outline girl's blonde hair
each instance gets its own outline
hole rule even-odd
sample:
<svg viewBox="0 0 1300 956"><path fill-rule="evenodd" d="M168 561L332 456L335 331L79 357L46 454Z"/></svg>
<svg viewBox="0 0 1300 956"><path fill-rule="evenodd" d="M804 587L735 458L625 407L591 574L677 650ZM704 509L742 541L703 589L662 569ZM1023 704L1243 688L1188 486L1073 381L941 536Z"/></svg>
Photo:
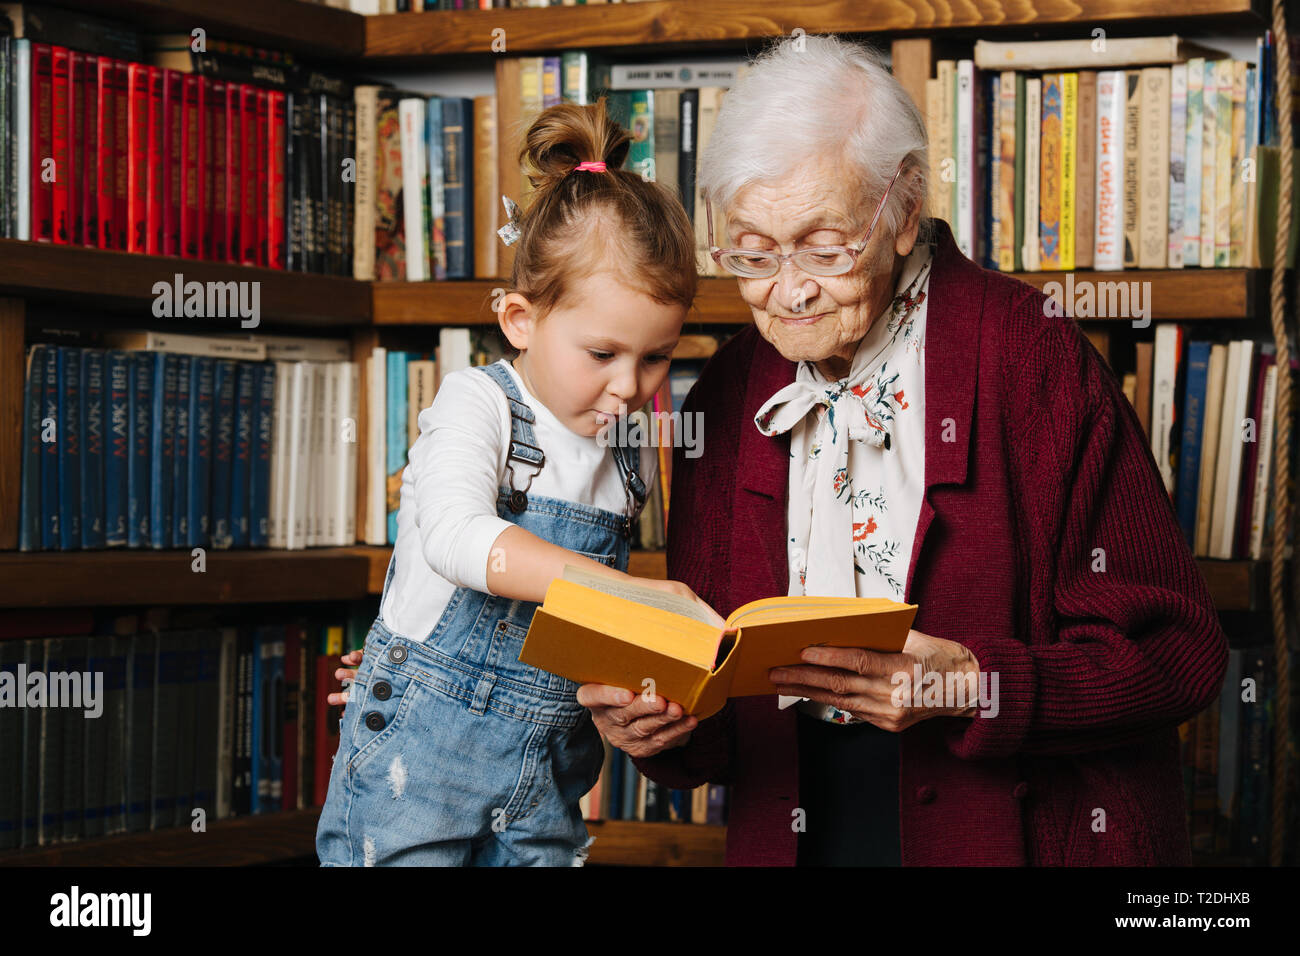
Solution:
<svg viewBox="0 0 1300 956"><path fill-rule="evenodd" d="M609 117L603 97L593 105L560 104L544 110L528 130L518 159L527 166L534 189L528 209L522 214L510 284L545 315L557 305L576 282L598 270L607 261L603 254L610 254L620 280L658 302L690 307L698 290L694 230L678 198L665 187L621 167L627 157L632 135ZM576 171L581 162L605 162L606 172Z"/></svg>

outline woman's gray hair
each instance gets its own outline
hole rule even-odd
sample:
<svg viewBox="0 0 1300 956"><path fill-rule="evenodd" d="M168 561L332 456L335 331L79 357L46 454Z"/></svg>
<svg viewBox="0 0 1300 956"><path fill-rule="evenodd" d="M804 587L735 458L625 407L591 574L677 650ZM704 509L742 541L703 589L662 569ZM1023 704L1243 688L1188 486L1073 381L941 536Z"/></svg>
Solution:
<svg viewBox="0 0 1300 956"><path fill-rule="evenodd" d="M864 214L869 216L902 161L905 171L895 184L879 224L892 235L901 229L918 200L925 223L929 172L927 133L921 112L885 65L882 56L868 46L833 36L800 36L782 40L761 54L725 96L711 137L700 158L699 185L704 196L723 214L740 189L753 182L777 182L813 153L837 156L844 162L846 175L856 176L870 198Z"/></svg>

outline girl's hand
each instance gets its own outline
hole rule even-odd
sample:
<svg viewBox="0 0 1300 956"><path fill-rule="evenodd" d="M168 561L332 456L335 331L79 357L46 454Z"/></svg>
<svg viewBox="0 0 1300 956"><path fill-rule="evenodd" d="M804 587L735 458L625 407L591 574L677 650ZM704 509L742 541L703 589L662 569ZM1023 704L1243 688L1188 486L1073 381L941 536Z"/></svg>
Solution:
<svg viewBox="0 0 1300 956"><path fill-rule="evenodd" d="M722 630L726 627L726 621L709 605L704 601L685 583L678 581L636 577L632 577L633 583L679 596L693 602L705 611L711 624Z"/></svg>
<svg viewBox="0 0 1300 956"><path fill-rule="evenodd" d="M340 668L335 671L335 677L340 680L349 682L355 679L357 672L356 668L362 663L363 650L358 649L343 655L340 659L347 667ZM331 693L327 695L327 703L334 706L346 707L348 695L348 688L341 693Z"/></svg>

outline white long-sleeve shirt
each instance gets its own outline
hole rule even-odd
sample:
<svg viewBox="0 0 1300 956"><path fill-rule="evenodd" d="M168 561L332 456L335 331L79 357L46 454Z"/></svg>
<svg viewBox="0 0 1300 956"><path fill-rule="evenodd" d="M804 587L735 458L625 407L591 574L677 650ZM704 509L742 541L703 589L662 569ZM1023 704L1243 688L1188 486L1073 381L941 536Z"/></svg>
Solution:
<svg viewBox="0 0 1300 956"><path fill-rule="evenodd" d="M422 642L432 632L457 586L487 592L487 566L496 538L512 524L497 515L498 488L511 484L506 466L511 430L508 402L500 386L481 371L467 369L449 373L442 381L432 404L418 414L419 436L411 448L401 482L393 578L381 604L381 617L392 633ZM568 429L531 393L509 361L501 360L535 417L534 441L545 453L545 463L532 482L527 494L577 502L623 515L627 500L611 448ZM515 487L524 488L535 469L527 463L514 461ZM642 462L652 459L642 448ZM650 482L643 466L641 475Z"/></svg>

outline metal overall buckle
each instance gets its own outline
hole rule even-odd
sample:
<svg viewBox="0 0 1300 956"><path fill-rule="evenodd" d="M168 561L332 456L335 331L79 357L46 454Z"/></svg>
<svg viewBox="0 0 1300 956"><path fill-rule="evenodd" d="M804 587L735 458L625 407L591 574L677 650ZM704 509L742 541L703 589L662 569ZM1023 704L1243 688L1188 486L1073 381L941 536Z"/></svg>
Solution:
<svg viewBox="0 0 1300 956"><path fill-rule="evenodd" d="M545 455L539 447L512 439L511 444L511 451L505 467L509 473L511 492L507 500L508 506L513 513L519 514L525 511L527 507L527 493L531 486L532 481L545 465ZM528 476L527 482L523 488L519 489L515 487L515 474L510 460L516 460L537 465L537 470ZM535 463L514 454L515 446L532 449L540 455L543 460L539 463Z"/></svg>

